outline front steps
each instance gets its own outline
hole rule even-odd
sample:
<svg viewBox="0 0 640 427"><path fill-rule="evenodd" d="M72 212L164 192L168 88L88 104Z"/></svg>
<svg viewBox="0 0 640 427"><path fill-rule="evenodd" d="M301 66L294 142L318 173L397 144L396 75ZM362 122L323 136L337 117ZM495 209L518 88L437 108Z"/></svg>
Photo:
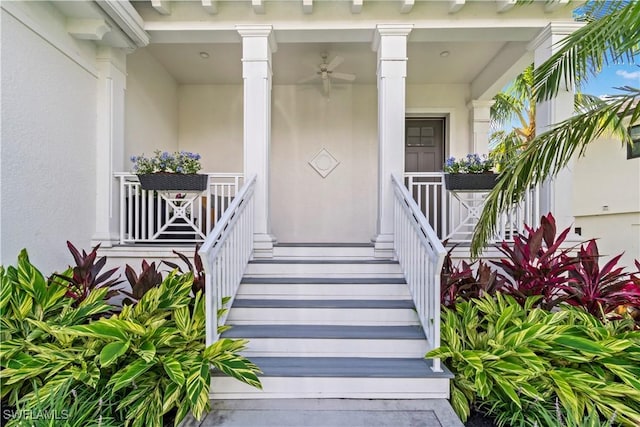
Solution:
<svg viewBox="0 0 640 427"><path fill-rule="evenodd" d="M430 360L424 359L425 353L432 348L425 338L399 265L395 261L373 259L373 256L347 259L341 257L345 252L353 254L364 249L371 250L371 246L290 246L286 258L253 261L249 265L226 322L233 328L223 333L223 337L249 339L249 344L244 354L261 368L263 390L254 389L228 377L214 373L212 378L211 399L345 398L368 399L415 399L448 398L450 372L432 372ZM290 256L294 253L322 255L316 257Z"/></svg>

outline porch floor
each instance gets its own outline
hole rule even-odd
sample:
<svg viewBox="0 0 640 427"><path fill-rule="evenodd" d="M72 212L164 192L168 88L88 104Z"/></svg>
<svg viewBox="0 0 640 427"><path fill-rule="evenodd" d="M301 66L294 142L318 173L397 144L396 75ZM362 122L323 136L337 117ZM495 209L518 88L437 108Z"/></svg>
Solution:
<svg viewBox="0 0 640 427"><path fill-rule="evenodd" d="M348 399L274 399L244 400L211 401L212 410L199 422L190 416L183 421L182 427L211 427L215 426L226 427L284 427L292 426L318 427L366 427L389 426L434 427L464 427L446 399L407 400L370 400Z"/></svg>

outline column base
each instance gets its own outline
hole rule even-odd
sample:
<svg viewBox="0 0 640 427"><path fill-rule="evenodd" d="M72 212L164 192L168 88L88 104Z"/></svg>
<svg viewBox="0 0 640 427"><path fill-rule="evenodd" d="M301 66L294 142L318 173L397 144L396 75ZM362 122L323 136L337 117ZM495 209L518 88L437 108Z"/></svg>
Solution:
<svg viewBox="0 0 640 427"><path fill-rule="evenodd" d="M99 244L101 245L101 248L109 248L117 245L120 243L120 239L118 235L113 234L109 233L97 233L92 236L91 242L92 248Z"/></svg>
<svg viewBox="0 0 640 427"><path fill-rule="evenodd" d="M374 246L374 257L377 258L395 259L396 256L394 248L394 240L392 234L381 234L372 239Z"/></svg>
<svg viewBox="0 0 640 427"><path fill-rule="evenodd" d="M267 234L254 234L254 241L253 258L273 258L273 247L276 240L273 235Z"/></svg>

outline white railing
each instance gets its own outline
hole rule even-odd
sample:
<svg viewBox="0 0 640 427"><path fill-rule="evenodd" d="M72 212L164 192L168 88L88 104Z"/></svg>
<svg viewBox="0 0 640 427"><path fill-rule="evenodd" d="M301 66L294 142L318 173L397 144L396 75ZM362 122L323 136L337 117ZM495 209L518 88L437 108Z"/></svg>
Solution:
<svg viewBox="0 0 640 427"><path fill-rule="evenodd" d="M236 195L243 181L243 174L231 173L208 173L208 188L202 192L163 192L142 190L137 176L130 173L116 173L115 175L119 182L120 196L120 244L159 242L174 243L203 241L219 220Z"/></svg>
<svg viewBox="0 0 640 427"><path fill-rule="evenodd" d="M447 191L444 185L444 174L440 172L427 172L425 173L406 173L404 182L419 208L440 239L458 243L467 243L471 241L472 235L483 208L488 191ZM498 219L498 229L492 241L512 240L514 236L524 232L524 225L537 226L540 218L540 191L538 186L526 193L524 200L516 205Z"/></svg>
<svg viewBox="0 0 640 427"><path fill-rule="evenodd" d="M392 179L395 196L394 201L394 239L395 251L411 293L423 329L431 350L440 346L440 285L440 276L446 252L439 238L422 213L413 197L408 191L400 179L392 175ZM436 372L442 371L439 359L433 359L432 369Z"/></svg>
<svg viewBox="0 0 640 427"><path fill-rule="evenodd" d="M252 176L240 190L228 208L207 237L199 252L202 257L205 269L206 345L208 346L216 342L219 338L218 327L225 324L227 315L223 314L218 320L217 312L222 306L222 297L231 297L228 306L232 305L246 267L252 255L253 249L254 221L254 200L255 176Z"/></svg>

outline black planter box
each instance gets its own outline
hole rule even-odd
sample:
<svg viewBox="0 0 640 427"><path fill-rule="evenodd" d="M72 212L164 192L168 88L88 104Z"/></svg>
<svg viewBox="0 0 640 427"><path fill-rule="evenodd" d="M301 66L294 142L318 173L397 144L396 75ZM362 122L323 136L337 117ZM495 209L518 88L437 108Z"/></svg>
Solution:
<svg viewBox="0 0 640 427"><path fill-rule="evenodd" d="M449 190L468 190L473 191L490 190L495 187L499 175L494 173L464 174L460 173L445 173L445 187Z"/></svg>
<svg viewBox="0 0 640 427"><path fill-rule="evenodd" d="M143 190L172 191L203 191L207 188L208 180L208 176L203 174L188 174L166 173L155 173L151 174L142 174L138 176Z"/></svg>

